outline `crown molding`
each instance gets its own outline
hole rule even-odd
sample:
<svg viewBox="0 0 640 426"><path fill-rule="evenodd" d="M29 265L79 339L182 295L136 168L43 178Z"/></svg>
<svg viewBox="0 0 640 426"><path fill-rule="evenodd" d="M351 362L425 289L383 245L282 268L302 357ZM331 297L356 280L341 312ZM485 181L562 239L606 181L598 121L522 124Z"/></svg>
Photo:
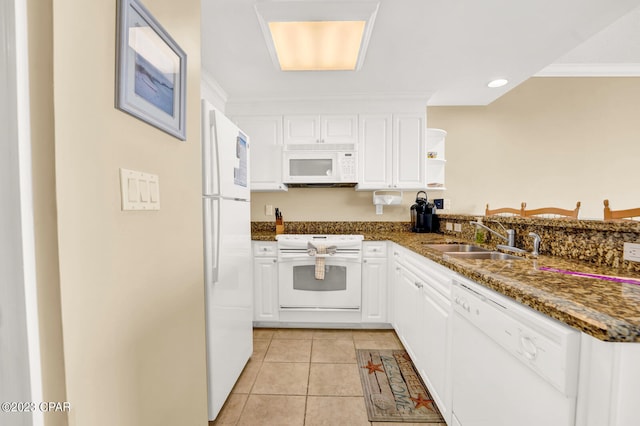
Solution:
<svg viewBox="0 0 640 426"><path fill-rule="evenodd" d="M551 64L534 75L534 77L640 77L640 63L577 63L573 64Z"/></svg>

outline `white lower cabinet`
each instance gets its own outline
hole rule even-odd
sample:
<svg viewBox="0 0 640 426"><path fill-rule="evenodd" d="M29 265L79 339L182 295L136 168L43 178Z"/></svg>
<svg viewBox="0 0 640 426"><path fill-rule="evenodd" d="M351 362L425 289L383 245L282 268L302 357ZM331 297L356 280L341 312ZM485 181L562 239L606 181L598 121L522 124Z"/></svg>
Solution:
<svg viewBox="0 0 640 426"><path fill-rule="evenodd" d="M394 310L396 314L396 324L398 335L412 359L417 365L423 342L423 338L419 321L420 311L420 292L419 283L417 277L409 270L399 265L400 270L399 273L400 283L395 283L394 300Z"/></svg>
<svg viewBox="0 0 640 426"><path fill-rule="evenodd" d="M452 308L449 295L451 283L451 276L446 269L423 257L393 244L391 251L393 272L390 284L393 288L394 308L393 326L419 372L447 423L451 421L451 365L449 360L451 353L451 316Z"/></svg>
<svg viewBox="0 0 640 426"><path fill-rule="evenodd" d="M451 314L451 304L449 300L435 290L427 283L422 289L421 309L422 313L420 320L424 337L424 344L419 355L419 369L422 377L425 381L445 419L449 420L451 409L451 365L450 361L452 329Z"/></svg>
<svg viewBox="0 0 640 426"><path fill-rule="evenodd" d="M580 363L576 417L576 426L634 426L639 424L638 415L638 401L640 397L640 343L628 342L605 342L583 333L581 337Z"/></svg>
<svg viewBox="0 0 640 426"><path fill-rule="evenodd" d="M253 246L254 259L253 264L254 288L254 321L278 321L279 317L278 296L278 282L277 251L275 242L268 242L254 241Z"/></svg>
<svg viewBox="0 0 640 426"><path fill-rule="evenodd" d="M362 280L362 322L367 323L387 323L387 306L388 302L387 293L387 242L363 242L363 249Z"/></svg>

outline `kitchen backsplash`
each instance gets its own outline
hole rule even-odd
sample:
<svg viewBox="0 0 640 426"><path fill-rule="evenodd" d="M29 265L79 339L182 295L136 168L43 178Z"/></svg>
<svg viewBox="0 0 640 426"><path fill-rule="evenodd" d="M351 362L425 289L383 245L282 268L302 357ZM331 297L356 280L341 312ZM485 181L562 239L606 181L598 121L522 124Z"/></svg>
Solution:
<svg viewBox="0 0 640 426"><path fill-rule="evenodd" d="M506 234L499 224L516 232L516 246L530 251L533 247L533 239L528 236L529 232L536 232L541 236L540 254L553 256L605 266L620 267L632 271L640 272L640 263L623 260L623 242L633 242L640 243L640 222L613 222L540 218L500 217L483 217L483 223L501 234ZM343 221L339 222L306 221L294 222L285 222L285 233L344 234L365 233L410 232L410 222ZM476 220L477 216L465 215L441 214L440 219L440 233L472 242L475 234L475 227L469 221ZM252 233L275 233L275 222L251 222ZM487 232L485 244L492 246L505 242ZM461 232L453 231L454 224L461 224ZM451 223L451 231L446 230L446 222Z"/></svg>
<svg viewBox="0 0 640 426"><path fill-rule="evenodd" d="M400 232L409 231L411 226L409 222L389 222L363 221L359 222L355 221L326 222L318 221L297 221L285 222L285 233L298 234L344 234L371 233ZM251 227L252 233L261 232L275 232L275 222L252 222Z"/></svg>

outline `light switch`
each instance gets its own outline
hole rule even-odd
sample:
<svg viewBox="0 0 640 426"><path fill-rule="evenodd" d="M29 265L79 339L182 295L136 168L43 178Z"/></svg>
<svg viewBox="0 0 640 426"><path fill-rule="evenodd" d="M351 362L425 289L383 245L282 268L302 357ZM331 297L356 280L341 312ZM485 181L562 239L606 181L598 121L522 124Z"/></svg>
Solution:
<svg viewBox="0 0 640 426"><path fill-rule="evenodd" d="M151 181L149 182L149 186L150 202L153 203L159 203L159 199L158 182Z"/></svg>
<svg viewBox="0 0 640 426"><path fill-rule="evenodd" d="M149 194L149 184L147 180L145 179L138 179L139 188L140 194L140 201L144 203L148 203L150 199Z"/></svg>
<svg viewBox="0 0 640 426"><path fill-rule="evenodd" d="M120 178L122 210L159 210L160 206L159 201L159 176L137 171L129 170L120 168Z"/></svg>
<svg viewBox="0 0 640 426"><path fill-rule="evenodd" d="M138 179L130 177L128 178L127 179L127 190L128 194L126 198L130 202L135 202L139 201Z"/></svg>

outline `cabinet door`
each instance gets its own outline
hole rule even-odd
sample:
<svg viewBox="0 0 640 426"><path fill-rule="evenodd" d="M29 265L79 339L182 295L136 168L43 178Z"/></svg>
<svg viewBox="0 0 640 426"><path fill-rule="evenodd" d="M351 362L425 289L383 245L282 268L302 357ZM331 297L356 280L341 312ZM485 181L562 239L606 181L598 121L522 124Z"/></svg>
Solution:
<svg viewBox="0 0 640 426"><path fill-rule="evenodd" d="M290 116L284 116L284 144L315 144L321 142L320 119L318 115L292 115Z"/></svg>
<svg viewBox="0 0 640 426"><path fill-rule="evenodd" d="M342 144L357 144L358 140L358 122L357 115L326 115L320 117L321 125L321 143Z"/></svg>
<svg viewBox="0 0 640 426"><path fill-rule="evenodd" d="M282 183L282 116L243 116L233 118L237 125L250 137L251 149L251 157L256 160L251 162L251 190L256 191L283 191L288 188Z"/></svg>
<svg viewBox="0 0 640 426"><path fill-rule="evenodd" d="M396 289L395 310L396 318L400 332L399 336L408 353L413 360L417 359L417 350L419 354L422 337L420 326L419 311L421 303L420 291L417 278L414 274L404 267L400 266L400 283L394 288Z"/></svg>
<svg viewBox="0 0 640 426"><path fill-rule="evenodd" d="M445 419L449 418L451 405L450 372L451 322L451 302L426 283L422 290L421 317L420 324L425 341L418 351L416 365Z"/></svg>
<svg viewBox="0 0 640 426"><path fill-rule="evenodd" d="M284 117L284 144L314 144L318 143L337 144L357 144L358 138L358 124L357 115L288 115Z"/></svg>
<svg viewBox="0 0 640 426"><path fill-rule="evenodd" d="M254 258L254 321L278 321L279 317L278 304L278 284L277 259L266 257L264 258Z"/></svg>
<svg viewBox="0 0 640 426"><path fill-rule="evenodd" d="M359 162L359 176L357 189L379 189L391 187L392 177L392 119L390 114L380 114L378 115L361 115L359 122L359 130L360 136L358 148Z"/></svg>
<svg viewBox="0 0 640 426"><path fill-rule="evenodd" d="M379 323L386 322L387 315L386 314L387 263L386 257L382 258L366 258L363 260L362 275L362 322L374 322Z"/></svg>
<svg viewBox="0 0 640 426"><path fill-rule="evenodd" d="M425 185L425 120L424 116L416 114L394 115L393 156L393 187L400 189L424 189Z"/></svg>

